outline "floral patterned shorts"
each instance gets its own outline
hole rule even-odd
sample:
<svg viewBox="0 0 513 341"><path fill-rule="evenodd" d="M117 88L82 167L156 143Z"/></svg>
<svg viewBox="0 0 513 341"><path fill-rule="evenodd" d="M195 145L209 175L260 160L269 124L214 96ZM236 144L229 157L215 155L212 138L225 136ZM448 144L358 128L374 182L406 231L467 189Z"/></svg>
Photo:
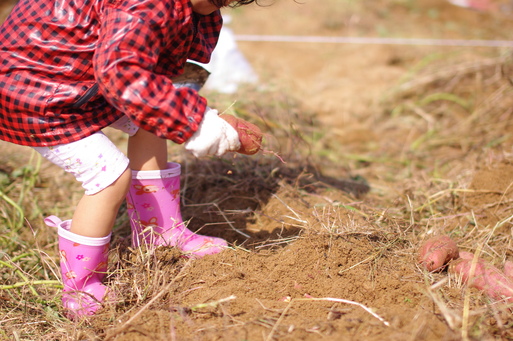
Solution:
<svg viewBox="0 0 513 341"><path fill-rule="evenodd" d="M83 139L67 144L48 147L32 147L38 152L47 159L75 177L81 183L86 195L96 194L116 181L128 167L129 161L125 154L119 150L109 138L103 132L99 132ZM123 117L112 125L112 127L123 131L131 136L137 132L138 128L128 118Z"/></svg>

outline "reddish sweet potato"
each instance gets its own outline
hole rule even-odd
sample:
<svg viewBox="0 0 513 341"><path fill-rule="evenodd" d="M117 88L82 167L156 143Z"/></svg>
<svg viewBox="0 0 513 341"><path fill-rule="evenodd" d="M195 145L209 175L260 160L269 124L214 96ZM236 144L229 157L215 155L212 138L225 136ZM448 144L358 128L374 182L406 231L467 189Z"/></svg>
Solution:
<svg viewBox="0 0 513 341"><path fill-rule="evenodd" d="M508 277L512 279L513 279L513 262L511 261L506 261L504 264L504 274Z"/></svg>
<svg viewBox="0 0 513 341"><path fill-rule="evenodd" d="M459 258L466 259L470 259L471 261L474 257L474 254L470 252L462 251L460 251L459 254Z"/></svg>
<svg viewBox="0 0 513 341"><path fill-rule="evenodd" d="M219 116L226 121L238 132L241 145L240 149L235 152L242 153L240 154L252 155L256 153L261 149L262 143L262 133L260 129L255 125L251 123L231 115L224 114Z"/></svg>
<svg viewBox="0 0 513 341"><path fill-rule="evenodd" d="M462 277L462 281L470 286L482 291L489 297L496 300L500 300L502 299L509 303L513 303L513 279L510 278L497 268L480 258L476 261L474 273L472 275L471 273L473 258L468 258L460 258L450 263L448 272Z"/></svg>
<svg viewBox="0 0 513 341"><path fill-rule="evenodd" d="M424 242L418 252L418 262L430 272L442 270L449 261L459 257L459 249L455 242L449 237L445 235L436 236L429 239Z"/></svg>

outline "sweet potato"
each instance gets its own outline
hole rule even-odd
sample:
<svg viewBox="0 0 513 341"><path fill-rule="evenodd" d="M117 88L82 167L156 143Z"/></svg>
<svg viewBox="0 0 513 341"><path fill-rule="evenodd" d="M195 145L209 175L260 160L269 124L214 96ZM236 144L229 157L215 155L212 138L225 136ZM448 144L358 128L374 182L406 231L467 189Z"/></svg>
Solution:
<svg viewBox="0 0 513 341"><path fill-rule="evenodd" d="M241 146L236 152L247 155L252 155L256 153L261 149L262 143L262 133L260 129L255 125L251 123L236 117L232 115L223 114L219 116L229 123L238 133Z"/></svg>
<svg viewBox="0 0 513 341"><path fill-rule="evenodd" d="M459 258L466 259L470 259L471 261L474 257L474 254L470 252L462 251L460 251L459 254Z"/></svg>
<svg viewBox="0 0 513 341"><path fill-rule="evenodd" d="M451 260L459 257L459 250L457 244L449 237L445 235L441 235L430 238L423 243L418 252L418 262L430 272L443 270L446 264Z"/></svg>
<svg viewBox="0 0 513 341"><path fill-rule="evenodd" d="M496 300L503 300L509 303L513 303L513 279L510 278L497 268L491 264L482 259L476 260L475 269L473 274L471 274L473 259L473 257L468 259L466 254L464 258L460 258L450 263L448 272L461 277L463 282L470 286L482 291L489 297Z"/></svg>
<svg viewBox="0 0 513 341"><path fill-rule="evenodd" d="M511 261L506 261L504 264L503 268L504 270L504 274L508 277L512 279L513 279L513 262Z"/></svg>

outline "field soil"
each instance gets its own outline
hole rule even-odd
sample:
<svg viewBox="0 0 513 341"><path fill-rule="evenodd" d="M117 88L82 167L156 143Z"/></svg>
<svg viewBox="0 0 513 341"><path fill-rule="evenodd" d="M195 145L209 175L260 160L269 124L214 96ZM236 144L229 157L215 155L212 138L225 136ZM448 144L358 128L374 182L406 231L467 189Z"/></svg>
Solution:
<svg viewBox="0 0 513 341"><path fill-rule="evenodd" d="M26 285L0 291L0 326L6 339L81 340L475 340L513 339L511 306L492 299L444 271L429 274L417 262L417 250L424 239L444 233L454 239L462 251L476 252L501 269L506 260L513 260L511 227L513 195L513 66L510 46L461 46L458 40L500 41L512 38L513 20L507 11L480 12L461 8L441 0L346 0L301 1L281 0L264 7L250 6L227 11L233 18L229 26L236 34L267 35L380 37L380 42L351 43L241 41L237 44L258 75L258 84L242 86L237 94L205 93L212 106L227 110L260 126L265 134L264 151L254 156L230 155L220 158L196 160L177 146L170 148L170 160L182 163L182 212L192 230L227 239L231 247L219 254L194 260L183 258L177 250L163 247L153 251L131 248L128 219L123 207L115 226L107 284L115 290L118 300L95 316L74 324L62 316L59 289L38 285L37 290L44 303L33 299L34 294ZM42 161L30 198L24 198L25 223L16 246L0 260L20 262L31 246L37 248L47 279L58 279L55 232L42 224L43 216L54 213L68 220L81 193L80 186L54 166ZM13 172L34 162L35 155L23 147L1 143L1 170L14 184ZM395 45L391 38L434 39L434 46L417 40ZM19 283L16 271L1 273L6 284ZM36 264L25 272L35 281L41 273ZM123 149L127 137L107 131ZM13 185L5 185L1 191L16 196Z"/></svg>

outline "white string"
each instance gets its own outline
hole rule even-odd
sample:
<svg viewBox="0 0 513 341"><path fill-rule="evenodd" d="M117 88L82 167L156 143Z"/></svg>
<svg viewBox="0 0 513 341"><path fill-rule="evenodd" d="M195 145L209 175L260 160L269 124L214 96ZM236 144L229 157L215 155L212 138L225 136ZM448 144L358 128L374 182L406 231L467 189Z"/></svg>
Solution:
<svg viewBox="0 0 513 341"><path fill-rule="evenodd" d="M454 46L477 47L513 47L513 41L503 40L476 40L454 39L431 39L407 38L351 37L337 37L315 36L296 36L274 35L240 35L235 35L235 40L242 42L277 42L300 43L323 43L346 44L362 44L385 45L412 45L435 46Z"/></svg>

